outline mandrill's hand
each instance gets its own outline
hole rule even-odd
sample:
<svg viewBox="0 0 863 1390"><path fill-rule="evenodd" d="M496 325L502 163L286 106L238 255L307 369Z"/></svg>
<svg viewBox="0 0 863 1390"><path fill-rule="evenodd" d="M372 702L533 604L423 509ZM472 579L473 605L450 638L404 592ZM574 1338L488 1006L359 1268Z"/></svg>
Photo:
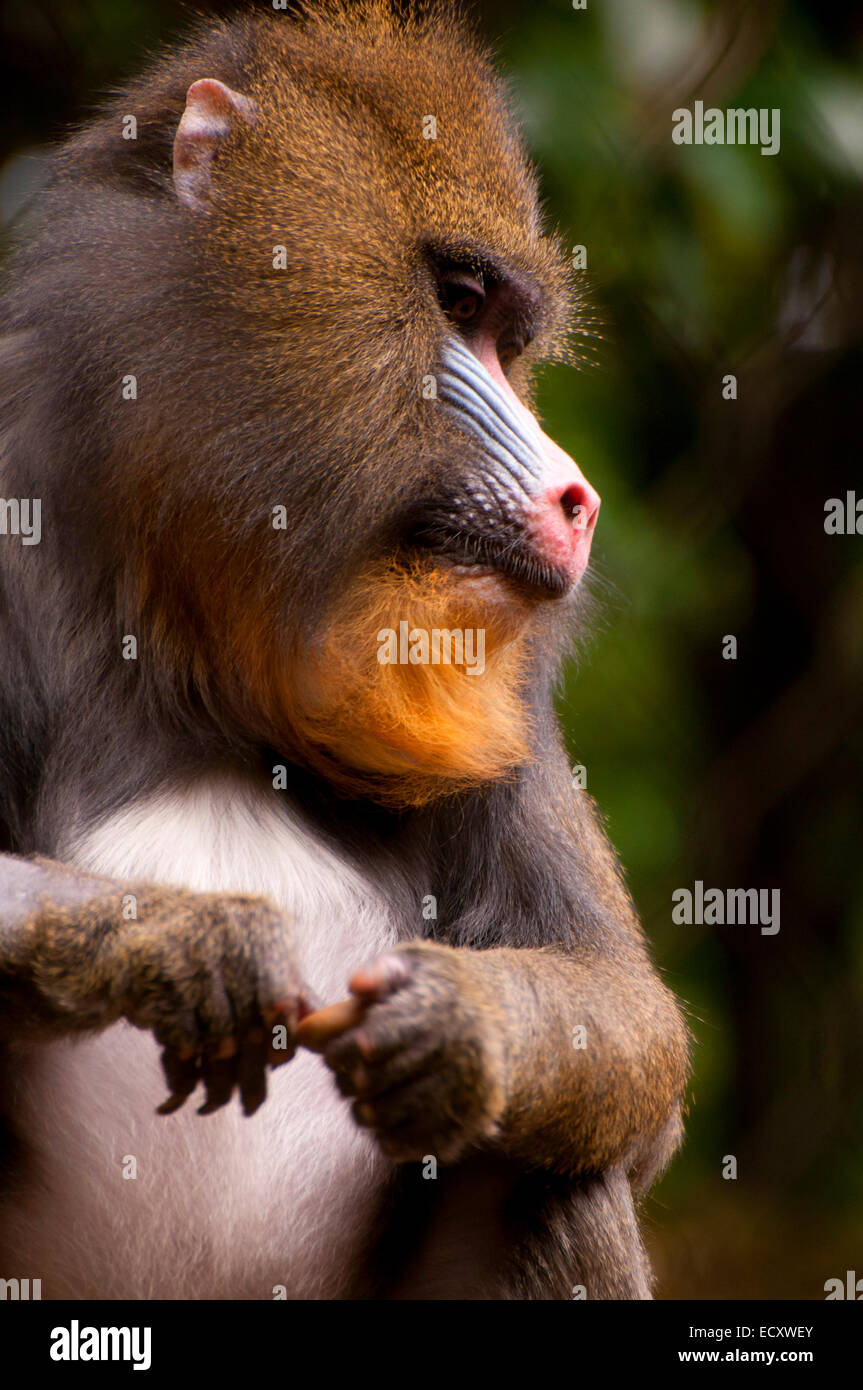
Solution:
<svg viewBox="0 0 863 1390"><path fill-rule="evenodd" d="M481 953L422 943L400 946L351 978L352 999L308 1016L297 1029L297 1042L323 1054L345 1096L354 1098L353 1113L358 1123L373 1129L385 1153L396 1161L413 1161L430 1154L447 1163L456 1160L470 1147L495 1138L505 1102L504 1017L484 991Z"/></svg>
<svg viewBox="0 0 863 1390"><path fill-rule="evenodd" d="M125 1016L138 1027L150 1029L163 1048L162 1064L171 1094L158 1110L168 1115L180 1107L201 1082L207 1097L197 1113L207 1115L226 1105L237 1090L246 1114L253 1114L267 1096L266 1067L278 1065L294 1057L296 1024L310 1009L295 964L285 917L267 902L254 897L189 895L162 930L126 934L112 988Z"/></svg>
<svg viewBox="0 0 863 1390"><path fill-rule="evenodd" d="M150 884L125 884L80 873L71 866L0 856L0 1016L5 1014L13 1036L38 1038L104 1028L122 1018L152 1033L163 1048L162 1062L171 1095L159 1108L162 1113L174 1112L202 1082L207 1096L199 1113L208 1114L228 1103L236 1089L248 1115L266 1098L266 1068L293 1057L295 1025L310 1010L295 963L290 923L270 902L257 897L198 894Z"/></svg>

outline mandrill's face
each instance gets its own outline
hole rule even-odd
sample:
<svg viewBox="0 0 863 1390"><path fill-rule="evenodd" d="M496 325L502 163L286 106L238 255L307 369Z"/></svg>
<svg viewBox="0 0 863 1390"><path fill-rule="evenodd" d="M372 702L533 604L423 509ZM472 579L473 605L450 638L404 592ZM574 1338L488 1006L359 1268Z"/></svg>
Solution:
<svg viewBox="0 0 863 1390"><path fill-rule="evenodd" d="M559 624L587 564L600 500L569 455L545 434L531 409L531 367L539 360L565 356L571 297L559 246L542 231L535 186L498 86L485 60L455 27L401 28L390 17L347 31L318 17L306 30L291 25L237 92L215 73L201 72L189 88L173 141L176 232L212 323L215 358L233 362L246 387L240 422L234 395L211 389L206 446L214 509L205 527L208 583L182 558L188 588L197 588L205 627L231 636L207 657L208 671L246 732L312 764L345 789L408 806L505 776L531 755L528 694L540 639Z"/></svg>

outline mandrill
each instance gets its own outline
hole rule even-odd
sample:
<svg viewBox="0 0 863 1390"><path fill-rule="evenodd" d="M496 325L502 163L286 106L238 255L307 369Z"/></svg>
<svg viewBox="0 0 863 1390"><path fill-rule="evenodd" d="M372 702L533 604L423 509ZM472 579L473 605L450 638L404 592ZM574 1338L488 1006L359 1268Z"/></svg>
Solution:
<svg viewBox="0 0 863 1390"><path fill-rule="evenodd" d="M534 364L564 355L578 315L559 242L544 229L533 175L488 56L449 10L315 0L294 16L254 15L200 28L65 144L22 232L0 309L0 485L8 518L38 508L41 535L0 535L0 1015L4 1170L0 1186L0 1274L41 1277L44 1298L615 1299L651 1297L636 1203L678 1145L689 1038L676 1001L658 976L593 802L572 782L552 706L552 688L577 619L599 499L574 462L543 432L531 405Z"/></svg>

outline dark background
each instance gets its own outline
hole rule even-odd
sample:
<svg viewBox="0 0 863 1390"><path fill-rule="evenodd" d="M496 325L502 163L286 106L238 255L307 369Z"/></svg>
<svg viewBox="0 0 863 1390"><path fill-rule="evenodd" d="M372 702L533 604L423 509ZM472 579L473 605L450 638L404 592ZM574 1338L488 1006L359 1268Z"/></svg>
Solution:
<svg viewBox="0 0 863 1390"><path fill-rule="evenodd" d="M573 453L605 499L594 554L602 607L598 632L567 680L560 706L574 759L585 763L668 980L690 1005L697 1044L686 1147L648 1203L648 1233L664 1297L824 1298L824 1280L863 1270L863 816L863 536L824 534L824 501L862 486L863 376L863 19L811 1L709 4L691 0L588 0L588 11L574 11L569 0L490 1L475 11L508 67L552 219L569 245L586 244L592 298L601 328L584 346L584 369L551 368L542 381L541 405L549 431ZM0 21L0 234L43 175L46 147L184 26L192 11L168 0L6 0ZM675 146L670 112L697 99L708 105L781 108L781 150L771 158L752 146ZM671 893L697 879L708 887L781 889L781 931L673 925ZM722 400L722 377L737 375L738 400ZM739 641L736 662L720 656L728 634ZM722 1179L724 1156L737 1157L737 1180ZM226 13L232 6L201 3L196 12Z"/></svg>

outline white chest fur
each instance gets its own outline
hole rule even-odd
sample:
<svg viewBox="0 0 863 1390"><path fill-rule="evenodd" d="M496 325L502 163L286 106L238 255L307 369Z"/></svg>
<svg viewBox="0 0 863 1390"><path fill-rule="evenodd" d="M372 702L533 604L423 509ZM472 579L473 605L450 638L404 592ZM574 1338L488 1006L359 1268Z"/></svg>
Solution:
<svg viewBox="0 0 863 1390"><path fill-rule="evenodd" d="M376 1199L391 1170L367 1135L358 1130L321 1059L303 1053L271 1075L269 1097L253 1118L244 1118L236 1101L212 1117L198 1117L195 1096L175 1116L159 1117L153 1111L166 1092L154 1039L123 1023L88 1041L48 1045L26 1058L16 1085L15 1120L37 1160L38 1181L1 1219L8 1272L43 1279L43 1297L273 1298L273 1287L284 1284L289 1298L338 1297L370 1237ZM348 974L392 944L396 934L386 904L362 878L273 801L264 799L245 782L220 777L122 811L71 844L64 856L93 871L124 879L144 879L209 891L241 891L267 895L293 914L303 977L325 1003L345 996Z"/></svg>

